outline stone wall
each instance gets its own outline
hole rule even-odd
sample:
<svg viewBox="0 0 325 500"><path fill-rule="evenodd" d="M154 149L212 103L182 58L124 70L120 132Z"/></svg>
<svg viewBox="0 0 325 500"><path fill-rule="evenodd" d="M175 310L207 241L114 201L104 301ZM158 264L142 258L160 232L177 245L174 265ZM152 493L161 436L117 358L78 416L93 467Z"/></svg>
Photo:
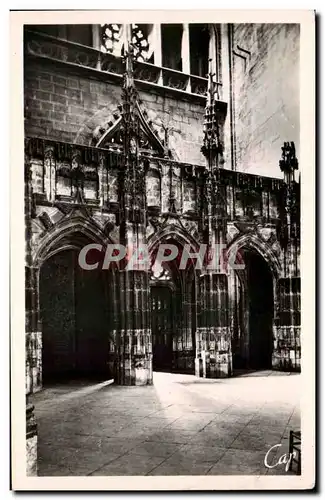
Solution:
<svg viewBox="0 0 325 500"><path fill-rule="evenodd" d="M279 152L284 141L294 141L299 159L299 24L236 24L222 26L222 78L221 94L229 109L226 119L225 141L226 147L225 168L275 177L282 177L278 168ZM25 134L87 145L91 143L96 127L105 127L111 121L121 99L122 75L110 75L87 68L58 64L52 65L50 59L25 58ZM169 129L169 145L176 160L196 164L205 164L200 149L202 144L205 100L204 96L199 97L142 82L139 86L139 94L151 120L163 138L162 124Z"/></svg>
<svg viewBox="0 0 325 500"><path fill-rule="evenodd" d="M291 24L235 24L230 32L232 51L233 91L232 95L233 101L235 129L235 146L236 170L275 177L281 177L281 173L278 167L279 153L284 141L295 141L297 156L299 160L299 100L300 96L299 79L299 25Z"/></svg>
<svg viewBox="0 0 325 500"><path fill-rule="evenodd" d="M67 69L59 69L59 66L28 60L25 66L25 136L33 136L73 143L88 145L92 143L94 130L98 127L107 127L107 123L114 119L114 115L121 101L121 78L117 78L117 83L95 79L79 67L76 74L69 73ZM156 91L139 91L139 96L154 126L163 138L164 132L162 125L169 129L169 146L177 160L200 165L204 165L204 158L200 150L202 144L205 103L204 97L191 99L191 95L183 97L172 97L170 92L166 96L166 89L162 88Z"/></svg>

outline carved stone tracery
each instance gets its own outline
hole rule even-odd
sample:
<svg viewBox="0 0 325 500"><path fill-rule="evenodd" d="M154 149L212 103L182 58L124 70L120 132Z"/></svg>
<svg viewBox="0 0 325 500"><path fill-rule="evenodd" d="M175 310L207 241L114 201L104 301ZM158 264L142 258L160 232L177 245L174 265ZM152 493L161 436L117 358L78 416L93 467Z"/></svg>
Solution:
<svg viewBox="0 0 325 500"><path fill-rule="evenodd" d="M195 250L200 243L211 244L227 243L228 249L238 242L259 252L271 266L277 280L281 274L291 294L299 275L298 263L289 263L289 252L296 260L300 239L300 187L293 177L298 166L293 143L284 143L280 165L285 180L269 179L223 169L223 129L227 107L217 99L213 75L210 71L202 152L206 159L206 167L180 163L171 158L168 140L168 126L163 141L140 103L134 79L134 52L131 44L123 57L125 66L121 104L106 129L97 130L93 148L36 139L26 140L26 174L28 217L35 220L34 235L44 257L51 235L56 235L60 244L60 231L69 231L73 227L94 241L109 241L114 233L115 240L130 246L148 242L152 245L173 240L181 245L188 244ZM123 303L130 304L121 313L121 321L114 333L115 342L110 342L110 350L118 365L117 382L128 384L138 383L146 371L145 383L151 383L151 366L149 306L149 275L145 272L128 273L123 270L117 290ZM195 285L198 299L196 341L196 373L201 376L229 376L232 372L232 360L226 272L207 272L204 268ZM282 337L297 316L290 305L290 322L284 323L286 292L281 292L277 309L279 325L275 326L275 335L284 346L286 341ZM71 181L71 193L60 194L61 178ZM279 212L279 216L270 217L272 203ZM60 217L50 215L48 207L60 211ZM132 302L139 304L140 297L143 310L137 305L133 319ZM140 345L135 354L131 349L135 342ZM155 181L150 188L147 181L151 176ZM236 204L241 204L240 216L236 212ZM148 194L151 188L151 203L149 207ZM86 196L91 190L93 199ZM27 230L33 232L30 223ZM275 357L281 352L275 349Z"/></svg>

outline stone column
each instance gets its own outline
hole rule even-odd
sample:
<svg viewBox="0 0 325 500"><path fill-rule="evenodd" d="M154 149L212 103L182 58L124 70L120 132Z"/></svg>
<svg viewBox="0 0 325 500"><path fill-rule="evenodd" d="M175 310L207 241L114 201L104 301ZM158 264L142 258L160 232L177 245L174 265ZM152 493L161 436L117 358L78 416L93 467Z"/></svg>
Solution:
<svg viewBox="0 0 325 500"><path fill-rule="evenodd" d="M50 145L46 145L44 152L44 188L47 200L51 202L55 201L56 191L56 164L54 152L54 146Z"/></svg>
<svg viewBox="0 0 325 500"><path fill-rule="evenodd" d="M159 24L154 24L153 26L152 37L152 41L154 49L154 62L155 66L162 66L162 51L161 30L161 25Z"/></svg>
<svg viewBox="0 0 325 500"><path fill-rule="evenodd" d="M145 168L143 162L129 152L124 175L121 179L122 184L120 204L121 215L120 236L120 243L127 249L126 257L120 268L119 277L119 325L116 337L116 383L123 385L145 385L152 384L152 341L151 334L150 311L149 264L143 253L146 234L145 180ZM139 263L142 257L144 262Z"/></svg>
<svg viewBox="0 0 325 500"><path fill-rule="evenodd" d="M232 79L232 70L229 63L232 57L232 49L231 42L228 31L228 25L223 23L220 26L221 47L220 54L216 56L219 60L217 76L217 80L222 84L219 88L219 98L223 101L228 103L229 111L226 115L224 129L224 159L226 168L231 169L235 169L235 163L234 150L235 146L234 141L234 105L232 93L232 88L233 84Z"/></svg>
<svg viewBox="0 0 325 500"><path fill-rule="evenodd" d="M289 371L300 371L301 365L300 320L300 277L286 277L278 280L277 289L277 310L274 328L274 345L272 359L272 365L273 369Z"/></svg>
<svg viewBox="0 0 325 500"><path fill-rule="evenodd" d="M215 78L218 82L217 63L217 59L216 42L216 38L215 29L214 25L210 25L209 30L209 52L208 56L211 61L212 59L212 70L215 76Z"/></svg>
<svg viewBox="0 0 325 500"><path fill-rule="evenodd" d="M190 74L190 43L189 28L189 24L183 24L183 31L181 48L182 70L185 73ZM191 82L189 77L186 90L189 92L191 91Z"/></svg>
<svg viewBox="0 0 325 500"><path fill-rule="evenodd" d="M95 25L92 25L92 33L93 47L98 50L100 50L101 46L101 25L97 24L93 24Z"/></svg>
<svg viewBox="0 0 325 500"><path fill-rule="evenodd" d="M228 311L228 286L227 275L223 273L209 273L205 272L200 279L200 288L201 292L200 307L200 313L198 317L199 324L197 329L196 340L196 361L195 372L197 376L209 378L229 377L232 372L232 358L230 333Z"/></svg>
<svg viewBox="0 0 325 500"><path fill-rule="evenodd" d="M300 371L301 354L300 325L300 264L299 260L300 250L300 183L295 182L295 172L298 168L298 161L296 157L294 143L285 143L282 149L282 157L279 163L280 168L284 175L284 184L279 195L280 202L279 206L280 218L278 232L279 241L282 248L282 275L278 280L276 292L276 312L274 326L274 344L272 360L272 366L276 369Z"/></svg>
<svg viewBox="0 0 325 500"><path fill-rule="evenodd" d="M38 270L38 268L34 267L32 261L32 250L31 246L32 232L32 228L31 224L33 213L33 196L31 167L29 158L26 157L25 162L25 315L26 337L26 394L38 391L41 387L41 351L42 347L41 330L41 326L39 316Z"/></svg>
<svg viewBox="0 0 325 500"><path fill-rule="evenodd" d="M27 467L26 474L28 476L37 476L37 426L34 414L34 406L30 404L26 404L26 469Z"/></svg>
<svg viewBox="0 0 325 500"><path fill-rule="evenodd" d="M152 31L151 37L153 45L154 61L155 66L163 67L162 66L162 46L161 29L161 25L159 24L154 24L152 30ZM160 73L157 84L162 85L163 85L163 75L161 70Z"/></svg>
<svg viewBox="0 0 325 500"><path fill-rule="evenodd" d="M39 272L37 268L26 265L25 268L25 280L26 328L26 392L31 393L39 391L42 386L42 337L41 326L39 318L39 304L38 281Z"/></svg>
<svg viewBox="0 0 325 500"><path fill-rule="evenodd" d="M172 176L172 164L164 161L161 165L162 165L161 188L161 210L162 214L166 214L169 212L170 208L171 188L172 190L171 184L172 184L171 180Z"/></svg>
<svg viewBox="0 0 325 500"><path fill-rule="evenodd" d="M102 46L101 37L101 25L97 24L93 25L91 25L92 29L92 46L99 51L101 50L101 44ZM96 69L100 70L101 68L101 59L100 54L99 52L96 67Z"/></svg>
<svg viewBox="0 0 325 500"><path fill-rule="evenodd" d="M125 385L145 385L152 384L152 344L150 322L150 311L149 266L147 262L140 264L131 259L136 255L138 260L145 241L146 229L145 223L146 219L145 200L145 171L143 163L132 156L130 164L126 170L123 185L124 198L123 208L125 223L121 225L120 240L127 249L127 257L124 268L120 271L120 298L121 304L120 331L117 374L118 383Z"/></svg>
<svg viewBox="0 0 325 500"><path fill-rule="evenodd" d="M31 239L32 235L31 221L33 214L33 200L32 177L30 158L26 154L25 161L25 267L25 320L26 342L26 370L25 374L26 380L26 459L27 467L26 474L32 476L37 475L37 427L33 411L34 407L28 403L28 395L41 389L41 332L39 320L39 313L37 271L32 265Z"/></svg>
<svg viewBox="0 0 325 500"><path fill-rule="evenodd" d="M131 271L123 270L120 274L120 301L121 305L120 320L120 329L117 333L116 346L117 359L116 374L116 382L121 385L148 385L152 384L152 347L150 323L149 298L149 285L147 272L143 271Z"/></svg>
<svg viewBox="0 0 325 500"><path fill-rule="evenodd" d="M223 153L223 142L220 138L223 132L224 115L219 110L215 87L213 83L213 72L210 60L208 88L203 143L201 150L206 159L206 170L204 174L202 222L202 236L210 254L200 279L200 307L199 322L196 334L196 375L203 377L226 377L232 374L232 359L231 338L229 322L228 301L228 281L227 270L223 264L223 248L226 244L227 226L226 193L225 186L221 184L220 171L220 166Z"/></svg>
<svg viewBox="0 0 325 500"><path fill-rule="evenodd" d="M101 155L99 165L98 171L99 181L99 192L100 206L103 207L107 207L108 201L108 173L107 168L108 168L106 163L107 161L104 156L105 155Z"/></svg>
<svg viewBox="0 0 325 500"><path fill-rule="evenodd" d="M152 345L149 306L149 282L148 275L150 266L145 254L143 254L146 241L146 172L149 167L148 161L140 158L139 150L140 124L137 103L138 96L133 77L133 49L129 43L125 59L125 69L122 96L123 157L125 162L121 170L119 194L120 244L126 248L126 256L124 262L120 266L119 292L120 308L120 316L119 327L115 337L116 383L124 385L147 385L152 383ZM138 264L142 254L142 263Z"/></svg>
<svg viewBox="0 0 325 500"><path fill-rule="evenodd" d="M183 31L181 49L182 67L182 71L189 74L190 72L190 47L189 28L189 24L183 24Z"/></svg>
<svg viewBox="0 0 325 500"><path fill-rule="evenodd" d="M139 166L137 173L138 178L135 183L129 178L130 170L126 172L124 180L123 211L124 215L120 230L120 243L127 248L127 256L119 272L119 302L120 306L119 321L119 327L116 338L116 383L123 385L145 385L152 384L152 345L150 321L150 299L149 276L149 266L144 259L143 264L139 264L141 250L145 242L145 218L146 214L144 205L145 177L143 169Z"/></svg>

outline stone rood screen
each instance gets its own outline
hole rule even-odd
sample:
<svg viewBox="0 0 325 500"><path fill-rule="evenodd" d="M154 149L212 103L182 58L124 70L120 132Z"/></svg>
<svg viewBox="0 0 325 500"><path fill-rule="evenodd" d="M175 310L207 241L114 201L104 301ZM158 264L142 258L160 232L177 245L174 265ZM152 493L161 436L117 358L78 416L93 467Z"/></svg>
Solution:
<svg viewBox="0 0 325 500"><path fill-rule="evenodd" d="M304 123L300 124L300 80L311 72L299 73L307 61L300 51L300 39L306 32L291 12L288 22L272 22L270 11L265 23L213 23L213 16L197 16L198 23L190 23L186 11L173 14L172 23L157 23L160 19L144 16L138 24L129 12L118 18L113 11L106 11L97 24L73 24L74 14L66 10L64 24L24 24L24 121L25 133L24 182L25 232L26 420L29 474L35 474L35 454L39 452L38 475L181 475L205 474L204 484L215 474L213 489L229 474L293 474L293 469L301 470L299 404L303 360L301 342L301 185L299 168L310 168L310 158L304 159L299 136L306 141Z"/></svg>
<svg viewBox="0 0 325 500"><path fill-rule="evenodd" d="M260 269L261 283L268 283L273 305L264 313L266 332L275 339L265 358L265 366L295 370L300 370L299 310L300 306L299 268L300 208L299 185L292 178L289 184L281 180L242 173L221 168L216 178L210 177L206 167L177 161L163 156L164 147L158 153L150 131L148 144L143 138L143 145L135 156L116 151L124 146L108 140L107 147L100 148L26 137L27 184L31 198L27 220L31 243L30 258L34 269L42 272L43 264L65 248L76 248L76 265L86 273L100 272L108 282L111 303L108 365L113 376L122 383L139 383L136 373L141 374L142 383L150 383L153 351L156 334L146 327L143 348L137 355L139 365L133 365L132 349L128 353L131 372L116 372L116 356L133 337L120 332L128 324L129 329L139 332L145 316L151 310L150 295L154 288L165 282L180 303L178 315L172 321L170 328L175 334L171 349L170 366L200 376L229 376L237 366L258 363L248 341L253 329L240 316L248 306L243 298L254 282L253 269ZM138 303L132 314L121 310L116 292L119 287ZM41 383L40 378L34 376L27 381L31 389ZM135 177L133 182L128 181L129 169L135 159ZM193 301L196 295L196 311L188 310L184 300ZM235 334L241 339L236 350L230 340ZM218 289L218 304L207 300ZM210 356L202 361L200 350L209 350ZM30 337L33 353L36 345L34 332ZM212 326L216 330L217 343L210 335ZM217 191L208 186L216 181ZM127 282L118 284L124 274Z"/></svg>

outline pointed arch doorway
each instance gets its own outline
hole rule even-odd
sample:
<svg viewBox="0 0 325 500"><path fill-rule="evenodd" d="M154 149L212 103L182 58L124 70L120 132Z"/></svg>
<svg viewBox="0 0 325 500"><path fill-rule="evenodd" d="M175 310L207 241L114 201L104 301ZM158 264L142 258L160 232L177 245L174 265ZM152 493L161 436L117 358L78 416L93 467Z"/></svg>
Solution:
<svg viewBox="0 0 325 500"><path fill-rule="evenodd" d="M274 301L274 295L273 274L266 260L254 248L241 248L240 253L241 259L245 266L243 271L231 271L229 280L230 308L232 335L233 368L234 372L247 369L256 370L265 370L272 369L273 335Z"/></svg>
<svg viewBox="0 0 325 500"><path fill-rule="evenodd" d="M173 367L173 337L176 326L176 316L178 308L177 300L179 299L176 287L169 272L165 268L160 275L153 274L151 281L151 316L153 356L153 371L160 371L171 372Z"/></svg>
<svg viewBox="0 0 325 500"><path fill-rule="evenodd" d="M108 349L110 316L109 305L109 277L101 269L88 271L81 268L78 263L78 257L79 249L71 248L57 252L45 260L40 269L40 312L42 323L42 373L43 383L63 382L79 378L102 380L109 378L108 369Z"/></svg>
<svg viewBox="0 0 325 500"><path fill-rule="evenodd" d="M178 254L176 258L157 267L153 266L150 275L151 311L152 344L153 352L153 371L159 371L195 374L195 350L196 342L195 338L196 328L196 283L193 262L189 259L184 269L180 269L180 263L184 247L175 239L169 238L166 242L178 248ZM152 254L152 262L155 262L155 250Z"/></svg>

